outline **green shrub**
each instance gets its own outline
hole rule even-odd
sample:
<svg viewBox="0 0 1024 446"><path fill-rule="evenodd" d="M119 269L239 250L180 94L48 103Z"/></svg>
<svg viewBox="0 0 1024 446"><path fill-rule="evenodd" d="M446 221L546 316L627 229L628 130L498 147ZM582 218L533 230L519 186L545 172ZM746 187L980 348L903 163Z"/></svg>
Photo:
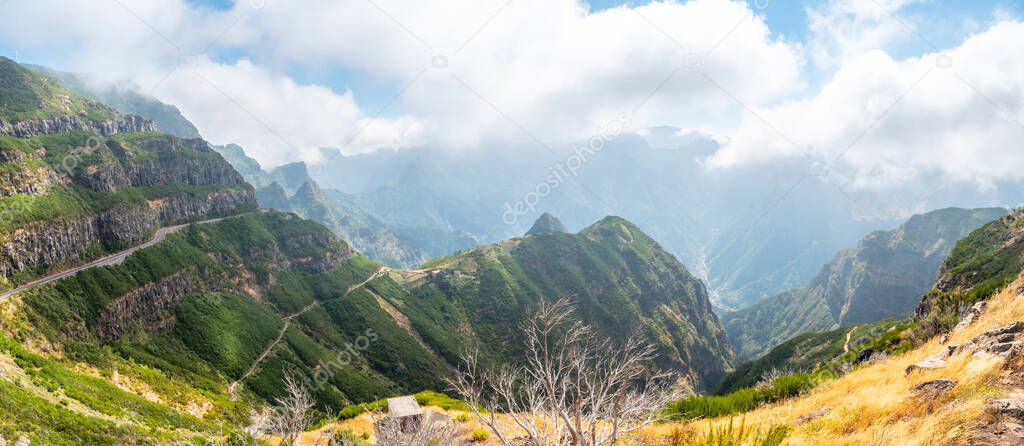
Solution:
<svg viewBox="0 0 1024 446"><path fill-rule="evenodd" d="M343 430L336 431L332 439L332 444L338 444L346 446L368 446L369 435L365 433L361 434L358 434L349 429L341 429Z"/></svg>
<svg viewBox="0 0 1024 446"><path fill-rule="evenodd" d="M472 431L471 436L471 440L475 442L480 442L488 440L490 437L490 432L485 429L477 428Z"/></svg>
<svg viewBox="0 0 1024 446"><path fill-rule="evenodd" d="M470 420L470 416L466 413L461 413L459 414L453 418L453 422L454 421L458 423L465 423L469 421Z"/></svg>
<svg viewBox="0 0 1024 446"><path fill-rule="evenodd" d="M830 375L799 373L779 376L769 384L755 387L744 388L725 395L707 396L696 396L683 399L670 404L666 411L669 418L677 420L682 420L718 417L751 411L762 405L798 396L814 388L824 380L829 379Z"/></svg>
<svg viewBox="0 0 1024 446"><path fill-rule="evenodd" d="M672 434L661 443L670 446L780 446L789 433L789 428L782 425L773 425L766 429L755 429L751 427L746 427L743 422L737 427L731 419L728 424L715 427L710 427L706 433L702 434L678 430Z"/></svg>

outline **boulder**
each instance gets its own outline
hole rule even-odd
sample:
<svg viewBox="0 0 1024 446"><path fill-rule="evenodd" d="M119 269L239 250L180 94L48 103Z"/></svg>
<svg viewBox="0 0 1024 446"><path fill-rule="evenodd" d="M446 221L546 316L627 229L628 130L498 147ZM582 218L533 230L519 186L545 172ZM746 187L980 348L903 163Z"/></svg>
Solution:
<svg viewBox="0 0 1024 446"><path fill-rule="evenodd" d="M820 410L807 414L800 416L795 420L799 423L806 423L820 418L828 414L832 410L828 407L822 407Z"/></svg>
<svg viewBox="0 0 1024 446"><path fill-rule="evenodd" d="M988 331L978 336L957 349L957 351L968 351L972 352L976 355L981 355L1000 356L1008 358L1016 357L1024 348L1024 322L1019 321L1010 325Z"/></svg>
<svg viewBox="0 0 1024 446"><path fill-rule="evenodd" d="M995 414L1010 417L1020 421L1024 421L1024 401L1015 399L1000 399L996 400L990 401L988 407L989 411Z"/></svg>
<svg viewBox="0 0 1024 446"><path fill-rule="evenodd" d="M949 356L945 351L940 353L930 356L915 364L908 366L905 370L905 374L908 375L917 370L930 369L936 369L945 367L947 363L945 359Z"/></svg>
<svg viewBox="0 0 1024 446"><path fill-rule="evenodd" d="M913 387L912 392L917 395L929 400L934 400L944 395L954 388L957 384L956 381L948 379L939 379L937 380L929 381L918 384Z"/></svg>
<svg viewBox="0 0 1024 446"><path fill-rule="evenodd" d="M982 301L976 303L972 306L953 330L954 333L959 331L973 324L984 312L987 308L987 301Z"/></svg>

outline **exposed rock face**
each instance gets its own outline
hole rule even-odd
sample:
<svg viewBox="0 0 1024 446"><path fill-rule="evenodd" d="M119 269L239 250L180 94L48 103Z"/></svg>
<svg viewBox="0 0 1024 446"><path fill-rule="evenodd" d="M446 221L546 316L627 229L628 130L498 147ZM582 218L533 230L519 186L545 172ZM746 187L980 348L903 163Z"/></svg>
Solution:
<svg viewBox="0 0 1024 446"><path fill-rule="evenodd" d="M1024 322L1017 322L1010 325L988 331L961 345L949 345L943 351L930 356L918 363L908 366L906 370L907 375L917 370L941 368L946 365L946 359L956 354L964 352L979 355L999 356L1010 359L1018 356L1024 349Z"/></svg>
<svg viewBox="0 0 1024 446"><path fill-rule="evenodd" d="M227 163L220 160L176 156L177 153L188 152L202 154L213 154L212 149L202 140L161 139L146 148L155 153L155 157L144 159L136 159L129 150L115 141L108 141L105 148L99 149L109 151L118 161L89 166L76 176L75 181L97 192L112 192L128 187L152 187L166 184L177 183L193 186L228 185L238 185L245 184L244 179Z"/></svg>
<svg viewBox="0 0 1024 446"><path fill-rule="evenodd" d="M1018 446L1024 443L1024 401L1013 399L992 400L987 407L988 419L980 424L974 434L967 444L973 446Z"/></svg>
<svg viewBox="0 0 1024 446"><path fill-rule="evenodd" d="M22 194L35 195L41 195L47 193L56 185L64 183L66 181L53 170L47 167L39 167L37 168L29 168L6 170L0 172L0 197L8 197Z"/></svg>
<svg viewBox="0 0 1024 446"><path fill-rule="evenodd" d="M91 250L113 251L141 242L159 227L234 214L242 210L256 208L254 192L234 169L200 139L185 140L163 135L145 135L128 139L133 147L127 147L117 140L98 137L84 147L73 147L67 152L78 157L64 170L44 164L46 149L40 147L34 152L2 151L9 163L17 163L0 176L0 196L19 194L43 195L57 186L77 185L98 193L110 193L129 188L145 191L151 198L147 201L138 199L113 205L104 204L94 214L80 213L49 220L31 222L0 236L0 275L9 278L21 272L73 262L80 259ZM152 123L137 117L126 116L92 128L70 118L35 122L41 131L88 130L104 134L152 129ZM14 176L10 181L4 181L3 175ZM22 212L15 208L9 212Z"/></svg>
<svg viewBox="0 0 1024 446"><path fill-rule="evenodd" d="M96 333L100 338L111 339L121 336L133 323L140 323L149 332L156 332L170 325L174 321L163 315L163 310L170 308L185 296L195 291L195 286L198 281L194 280L191 271L186 270L175 273L156 282L148 284L132 291L108 304L100 314L96 328Z"/></svg>
<svg viewBox="0 0 1024 446"><path fill-rule="evenodd" d="M248 206L255 207L255 198L251 189L228 189L210 193L204 197L177 197L165 200L149 201L149 208L158 212L157 218L161 225L176 224L194 220L200 217L206 217L213 218L233 214L240 208Z"/></svg>
<svg viewBox="0 0 1024 446"><path fill-rule="evenodd" d="M1017 322L1010 325L988 331L982 334L961 346L956 347L956 352L965 351L973 352L974 354L1002 356L1002 357L1013 358L1024 350L1024 322Z"/></svg>
<svg viewBox="0 0 1024 446"><path fill-rule="evenodd" d="M940 379L936 380L924 382L914 386L912 390L913 393L929 400L934 400L944 395L954 388L957 384L956 381L948 379Z"/></svg>
<svg viewBox="0 0 1024 446"><path fill-rule="evenodd" d="M72 220L60 220L32 223L16 230L0 240L0 275L9 278L20 272L41 267L50 266L79 259L91 248L95 246L116 249L141 242L158 227L207 217L211 218L235 213L239 209L255 202L251 189L235 189L213 192L206 196L192 197L181 196L140 205L124 204L94 215Z"/></svg>
<svg viewBox="0 0 1024 446"><path fill-rule="evenodd" d="M945 367L947 364L946 358L949 356L945 351L937 354L930 356L915 364L908 366L905 370L905 374L909 375L915 371L941 368Z"/></svg>
<svg viewBox="0 0 1024 446"><path fill-rule="evenodd" d="M957 332L969 326L983 314L987 308L987 301L982 301L976 303L969 309L967 313L956 326L952 332Z"/></svg>
<svg viewBox="0 0 1024 446"><path fill-rule="evenodd" d="M282 249L283 253L293 259L293 265L307 271L317 273L326 271L340 264L354 254L349 244L341 243L328 232L291 237L284 239ZM325 250L322 256L303 256L303 254L312 250L318 250L328 246L334 248Z"/></svg>
<svg viewBox="0 0 1024 446"><path fill-rule="evenodd" d="M1020 421L1024 422L1024 401L1012 399L1003 399L999 400L995 400L991 401L989 407L991 411L1010 416Z"/></svg>
<svg viewBox="0 0 1024 446"><path fill-rule="evenodd" d="M30 137L39 135L68 133L78 131L86 131L107 136L119 133L151 131L158 131L157 126L151 121L135 115L125 115L112 120L94 122L82 120L72 116L62 116L49 119L21 121L12 123L0 119L0 135L20 137Z"/></svg>

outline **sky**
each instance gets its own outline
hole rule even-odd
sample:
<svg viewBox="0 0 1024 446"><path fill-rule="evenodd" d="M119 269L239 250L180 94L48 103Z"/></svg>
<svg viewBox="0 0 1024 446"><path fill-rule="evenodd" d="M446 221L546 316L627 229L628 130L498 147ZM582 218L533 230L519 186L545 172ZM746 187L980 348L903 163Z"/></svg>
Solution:
<svg viewBox="0 0 1024 446"><path fill-rule="evenodd" d="M177 106L211 143L238 143L265 166L320 159L320 147L338 147L346 154L421 146L463 150L513 147L517 144L564 146L593 137L607 124L626 117L635 129L665 125L707 133L723 143L719 151L700 161L711 171L797 159L844 174L849 187L874 192L935 178L981 191L1024 179L1024 62L1018 46L1024 39L1024 2L1017 0L691 0L687 1L541 0L306 0L0 0L0 54L17 60L95 76L96 82L135 89Z"/></svg>

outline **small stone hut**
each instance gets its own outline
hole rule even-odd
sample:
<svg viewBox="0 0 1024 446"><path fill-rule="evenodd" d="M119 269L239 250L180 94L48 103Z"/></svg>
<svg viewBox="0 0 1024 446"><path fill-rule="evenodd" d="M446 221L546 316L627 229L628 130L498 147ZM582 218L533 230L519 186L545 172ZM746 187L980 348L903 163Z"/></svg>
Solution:
<svg viewBox="0 0 1024 446"><path fill-rule="evenodd" d="M421 425L423 416L423 411L413 396L405 396L401 397L391 398L387 399L388 411L388 416L398 421L401 431L406 433L415 431L419 429Z"/></svg>

